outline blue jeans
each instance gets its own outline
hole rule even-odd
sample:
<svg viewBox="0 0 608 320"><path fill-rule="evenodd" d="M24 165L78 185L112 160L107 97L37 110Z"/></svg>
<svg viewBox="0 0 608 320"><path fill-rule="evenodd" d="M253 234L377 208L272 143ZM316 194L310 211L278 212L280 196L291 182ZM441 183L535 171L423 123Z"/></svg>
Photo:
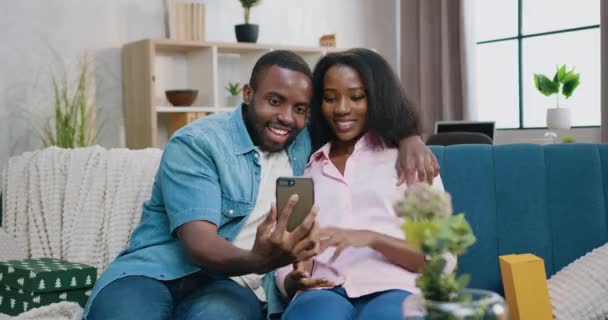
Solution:
<svg viewBox="0 0 608 320"><path fill-rule="evenodd" d="M90 309L87 320L101 320L105 319L122 320L133 320L137 319L156 320L174 319L179 320L195 320L217 319L228 320L261 320L263 313L262 304L250 289L245 288L230 279L224 278L214 278L199 274L196 274L172 281L162 281L142 276L129 276L116 280L103 289L95 298Z"/></svg>
<svg viewBox="0 0 608 320"><path fill-rule="evenodd" d="M316 290L306 291L295 298L288 306L283 315L282 320L289 320L311 319L320 320L348 320L352 319L365 320L399 320L403 319L402 310L402 304L405 299L411 293L403 290L391 290L376 293L357 298L349 298L342 287L337 287L332 289Z"/></svg>

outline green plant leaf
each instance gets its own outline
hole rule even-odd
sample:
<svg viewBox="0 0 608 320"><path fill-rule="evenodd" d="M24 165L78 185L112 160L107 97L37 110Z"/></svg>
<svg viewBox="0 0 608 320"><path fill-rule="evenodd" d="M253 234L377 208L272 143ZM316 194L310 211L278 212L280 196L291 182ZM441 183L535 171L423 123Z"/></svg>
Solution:
<svg viewBox="0 0 608 320"><path fill-rule="evenodd" d="M570 135L567 135L565 136L561 139L562 143L575 143L576 141L574 137Z"/></svg>
<svg viewBox="0 0 608 320"><path fill-rule="evenodd" d="M557 83L562 83L563 80L567 72L566 71L566 65L563 65L557 69L555 76L553 81Z"/></svg>
<svg viewBox="0 0 608 320"><path fill-rule="evenodd" d="M575 89L579 86L580 82L580 74L579 74L572 71L566 75L565 76L562 82L563 83L562 94L567 98L571 97Z"/></svg>
<svg viewBox="0 0 608 320"><path fill-rule="evenodd" d="M74 92L70 94L67 72L64 70L61 76L61 80L54 76L52 78L52 83L54 98L54 116L47 121L47 125L42 130L41 138L44 146L55 145L62 148L67 148L84 147L92 144L96 139L93 120L95 109L87 105L87 94L86 81L88 66L86 56L81 63L79 72Z"/></svg>
<svg viewBox="0 0 608 320"><path fill-rule="evenodd" d="M78 143L77 144L78 147L84 147L88 144L86 143L87 127L87 121L89 117L87 117L86 85L86 77L87 67L85 63L82 67L78 83L77 94L77 99L76 103L78 107L78 121L77 126L78 130L77 139Z"/></svg>
<svg viewBox="0 0 608 320"><path fill-rule="evenodd" d="M456 280L458 284L459 290L461 290L467 287L471 280L471 276L468 274L462 274Z"/></svg>
<svg viewBox="0 0 608 320"><path fill-rule="evenodd" d="M412 221L407 218L402 227L406 235L406 240L411 246L417 250L421 250L422 243L428 238L438 233L439 231L439 226L436 220L424 221Z"/></svg>
<svg viewBox="0 0 608 320"><path fill-rule="evenodd" d="M549 96L553 94L558 93L559 89L559 83L554 82L544 75L540 74L534 74L534 80L535 86L539 92L546 96Z"/></svg>
<svg viewBox="0 0 608 320"><path fill-rule="evenodd" d="M42 135L43 144L45 148L51 146L56 145L56 141L52 130L51 127L50 121L49 120L43 130Z"/></svg>
<svg viewBox="0 0 608 320"><path fill-rule="evenodd" d="M246 9L251 8L255 6L257 6L261 4L262 0L239 0L239 3L240 1L242 7Z"/></svg>
<svg viewBox="0 0 608 320"><path fill-rule="evenodd" d="M469 224L465 218L464 214L460 213L460 214L449 217L446 224L451 232L448 238L449 240L448 250L457 256L463 255L469 247L475 243L476 239Z"/></svg>
<svg viewBox="0 0 608 320"><path fill-rule="evenodd" d="M239 0L243 9L244 9L244 18L245 24L249 24L250 11L253 7L261 4L262 0Z"/></svg>
<svg viewBox="0 0 608 320"><path fill-rule="evenodd" d="M229 93L230 95L235 96L239 95L242 90L239 83L238 82L234 83L229 82L225 88Z"/></svg>

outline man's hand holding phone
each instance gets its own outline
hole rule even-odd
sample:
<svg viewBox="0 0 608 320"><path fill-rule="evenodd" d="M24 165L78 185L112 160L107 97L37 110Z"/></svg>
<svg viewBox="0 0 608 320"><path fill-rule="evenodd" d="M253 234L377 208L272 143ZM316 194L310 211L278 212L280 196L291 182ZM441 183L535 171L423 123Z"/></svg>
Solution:
<svg viewBox="0 0 608 320"><path fill-rule="evenodd" d="M277 209L276 204L273 204L269 213L264 221L257 229L256 238L251 253L256 264L256 273L263 274L273 270L302 260L306 260L317 255L321 252L320 248L319 229L315 223L317 208L313 207L302 223L295 228L292 232L288 232L287 228L290 217L300 198L295 194L290 197L277 220Z"/></svg>

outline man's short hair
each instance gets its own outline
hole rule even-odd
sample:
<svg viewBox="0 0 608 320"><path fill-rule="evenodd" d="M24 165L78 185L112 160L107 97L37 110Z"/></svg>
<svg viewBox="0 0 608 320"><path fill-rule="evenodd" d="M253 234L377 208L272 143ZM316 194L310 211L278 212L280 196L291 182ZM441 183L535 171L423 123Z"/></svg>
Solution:
<svg viewBox="0 0 608 320"><path fill-rule="evenodd" d="M257 61L252 71L249 83L253 90L257 89L258 82L264 75L268 68L274 65L287 69L302 73L312 80L312 73L310 68L306 62L298 55L293 52L285 50L276 50L265 54Z"/></svg>

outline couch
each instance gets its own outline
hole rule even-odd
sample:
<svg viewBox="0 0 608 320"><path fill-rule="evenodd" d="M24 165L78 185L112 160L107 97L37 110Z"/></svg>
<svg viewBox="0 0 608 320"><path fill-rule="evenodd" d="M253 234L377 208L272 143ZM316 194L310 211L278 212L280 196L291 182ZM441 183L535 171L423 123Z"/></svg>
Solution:
<svg viewBox="0 0 608 320"><path fill-rule="evenodd" d="M498 256L515 253L532 253L544 259L547 276L552 275L574 260L608 241L608 187L608 145L590 144L564 144L560 145L481 145L431 146L441 165L441 174L446 190L452 194L455 212L464 212L476 234L477 242L459 261L459 272L470 273L472 277L471 287L487 289L503 293ZM141 185L140 189L148 190L153 180L154 166L158 166L158 156L151 157L149 153L140 155L131 160L132 166L122 170L133 173L136 167L149 166L148 170L133 174L133 184ZM116 246L127 246L126 239L108 239ZM127 207L139 208L140 203L131 203ZM135 199L145 195L129 197L131 202L140 201ZM132 158L136 151L129 151ZM71 165L69 170L76 170ZM133 225L137 220L133 217Z"/></svg>
<svg viewBox="0 0 608 320"><path fill-rule="evenodd" d="M436 146L431 147L441 165L441 174L445 188L452 196L455 213L464 212L477 238L477 242L459 261L459 272L470 273L472 277L471 287L487 289L503 293L498 256L505 254L532 253L544 259L547 276L551 276L576 259L595 248L608 242L608 145L593 144L528 145L527 144L493 146L485 145L464 145L444 147Z"/></svg>

